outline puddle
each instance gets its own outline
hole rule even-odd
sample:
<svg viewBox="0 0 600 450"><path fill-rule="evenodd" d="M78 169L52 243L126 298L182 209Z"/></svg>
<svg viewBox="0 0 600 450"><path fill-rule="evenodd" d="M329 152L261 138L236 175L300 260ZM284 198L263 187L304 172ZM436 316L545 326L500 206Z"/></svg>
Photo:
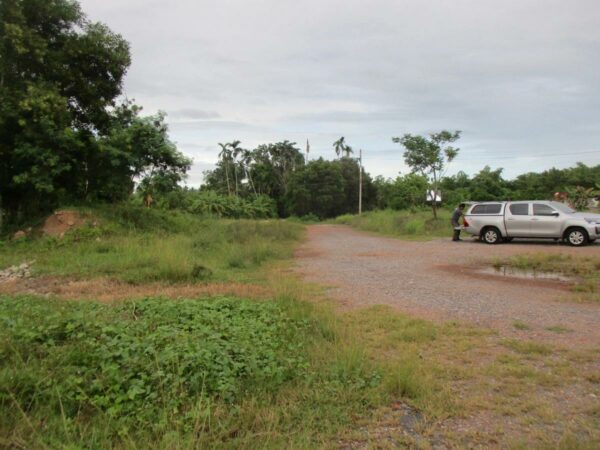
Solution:
<svg viewBox="0 0 600 450"><path fill-rule="evenodd" d="M548 280L566 282L571 282L575 281L573 278L563 275L555 273L534 271L535 270L526 270L518 269L508 266L502 266L498 267L487 267L477 270L476 273L486 275L490 275L522 279L535 280Z"/></svg>

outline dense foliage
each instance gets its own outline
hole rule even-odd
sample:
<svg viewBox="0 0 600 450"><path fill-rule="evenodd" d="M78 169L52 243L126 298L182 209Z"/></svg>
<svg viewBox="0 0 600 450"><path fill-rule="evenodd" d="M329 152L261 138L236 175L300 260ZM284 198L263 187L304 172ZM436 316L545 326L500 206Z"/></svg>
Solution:
<svg viewBox="0 0 600 450"><path fill-rule="evenodd" d="M230 402L248 389L258 384L264 389L274 390L285 381L296 375L304 363L293 337L301 331L301 324L293 322L275 305L226 298L208 301L186 301L144 300L109 306L93 303L60 303L30 298L2 298L0 302L1 367L0 372L0 403L4 411L13 410L13 399L27 412L62 408L67 416L72 417L83 411L103 411L111 417L131 417L138 421L150 421L163 410L173 410L185 407L190 397L218 397ZM46 380L42 389L38 385L40 379Z"/></svg>
<svg viewBox="0 0 600 450"><path fill-rule="evenodd" d="M66 0L3 0L0 4L0 183L0 209L5 211L9 220L18 220L48 211L60 202L75 202L99 200L110 201L122 200L132 193L134 178L165 177L180 181L191 163L169 141L163 115L146 118L139 117L140 108L128 102L119 103L124 77L130 64L129 44L103 24L88 21L77 2Z"/></svg>
<svg viewBox="0 0 600 450"><path fill-rule="evenodd" d="M566 193L570 201L583 206L586 202L583 196L591 197L598 194L600 179L600 165L590 167L579 162L575 167L560 169L553 168L539 173L527 173L510 180L503 178L501 168L493 170L487 166L471 177L462 171L454 175L444 177L440 183L443 204L452 206L464 201L522 200L533 199L552 199L555 193ZM377 196L376 206L380 209L397 209L418 208L426 205L425 191L428 185L427 177L416 174L406 174L392 179L376 178L374 182Z"/></svg>
<svg viewBox="0 0 600 450"><path fill-rule="evenodd" d="M261 145L252 151L241 148L239 140L225 144L221 144L220 159L215 170L205 172L205 189L216 193L250 200L262 195L268 196L275 202L277 214L283 217L292 215L297 216L313 215L323 219L341 214L357 212L359 195L359 178L360 170L358 161L350 156L352 149L341 138L333 144L337 154L343 156L332 161L320 159L307 162L295 143L287 141L271 144ZM363 209L369 209L375 206L375 188L369 174L363 172Z"/></svg>

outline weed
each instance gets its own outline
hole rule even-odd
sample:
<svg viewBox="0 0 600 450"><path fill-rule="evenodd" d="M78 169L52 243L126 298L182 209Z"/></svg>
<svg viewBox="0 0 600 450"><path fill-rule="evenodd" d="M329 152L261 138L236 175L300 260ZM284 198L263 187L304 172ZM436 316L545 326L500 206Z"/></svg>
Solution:
<svg viewBox="0 0 600 450"><path fill-rule="evenodd" d="M552 353L552 349L546 345L531 341L524 341L512 339L503 340L503 344L507 347L519 353L526 355L548 355Z"/></svg>
<svg viewBox="0 0 600 450"><path fill-rule="evenodd" d="M562 334L571 332L574 331L568 328L557 325L555 326L551 326L546 328L546 330L557 333Z"/></svg>
<svg viewBox="0 0 600 450"><path fill-rule="evenodd" d="M518 330L530 330L530 326L518 320L513 322L513 327Z"/></svg>

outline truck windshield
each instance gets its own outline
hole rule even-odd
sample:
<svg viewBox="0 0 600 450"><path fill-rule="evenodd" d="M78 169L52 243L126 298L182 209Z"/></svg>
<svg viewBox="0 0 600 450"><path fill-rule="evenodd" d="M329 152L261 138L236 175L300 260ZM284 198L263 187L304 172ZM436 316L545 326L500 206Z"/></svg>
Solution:
<svg viewBox="0 0 600 450"><path fill-rule="evenodd" d="M566 205L562 203L558 202L550 202L551 205L555 208L564 213L566 213L571 214L577 212Z"/></svg>

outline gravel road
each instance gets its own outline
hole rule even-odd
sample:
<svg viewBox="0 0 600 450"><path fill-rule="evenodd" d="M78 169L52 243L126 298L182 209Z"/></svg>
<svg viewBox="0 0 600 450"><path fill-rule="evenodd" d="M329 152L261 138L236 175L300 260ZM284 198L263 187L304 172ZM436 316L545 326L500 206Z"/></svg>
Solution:
<svg viewBox="0 0 600 450"><path fill-rule="evenodd" d="M574 248L547 242L514 243L491 246L470 239L456 243L443 239L424 242L406 241L363 233L345 226L331 225L309 226L307 240L296 253L297 271L308 281L320 283L330 287L329 294L344 307L361 307L379 304L388 304L412 315L437 321L455 320L492 328L507 336L548 341L571 347L600 347L600 303L574 303L570 289L565 283L543 280L530 280L474 273L473 267L482 267L480 262L525 253L569 253L575 255L600 255L600 245ZM546 329L557 326L570 330L564 334ZM518 331L513 324L518 321L530 328Z"/></svg>

